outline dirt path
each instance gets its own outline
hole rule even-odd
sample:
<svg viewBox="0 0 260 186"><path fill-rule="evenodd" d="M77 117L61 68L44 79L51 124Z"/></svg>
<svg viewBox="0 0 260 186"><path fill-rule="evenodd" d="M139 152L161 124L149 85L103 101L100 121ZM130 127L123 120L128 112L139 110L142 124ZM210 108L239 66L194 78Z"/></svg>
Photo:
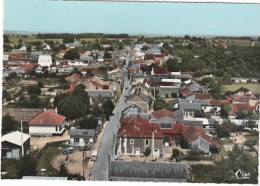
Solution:
<svg viewBox="0 0 260 186"><path fill-rule="evenodd" d="M69 154L69 162L65 163L65 167L66 167L69 173L74 174L78 174L83 175L83 152L77 151L73 152L75 153ZM100 133L96 142L93 146L91 150L92 151L86 151L86 153L84 156L84 176L85 180L88 180L90 176L90 174L94 165L94 161L89 160L88 162L86 159L86 157L90 157L93 151L95 150L97 151L98 150L104 133L107 123L108 122L104 123L103 127ZM66 155L60 154L59 154L52 159L50 163L51 163L52 167L58 170L60 170L59 169L63 162L64 163L66 159ZM41 144L40 142L37 143Z"/></svg>
<svg viewBox="0 0 260 186"><path fill-rule="evenodd" d="M30 143L33 148L34 149L38 149L38 148L40 149L44 147L47 143L52 142L62 141L69 140L70 138L70 137L67 130L66 130L62 136L58 136L46 137L31 137L30 139Z"/></svg>

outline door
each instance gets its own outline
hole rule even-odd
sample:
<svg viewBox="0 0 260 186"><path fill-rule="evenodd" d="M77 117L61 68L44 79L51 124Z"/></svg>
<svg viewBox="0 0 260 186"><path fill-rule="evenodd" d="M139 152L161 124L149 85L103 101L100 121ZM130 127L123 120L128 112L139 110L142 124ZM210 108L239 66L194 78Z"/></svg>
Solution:
<svg viewBox="0 0 260 186"><path fill-rule="evenodd" d="M136 148L135 150L135 154L138 155L140 155L140 148Z"/></svg>

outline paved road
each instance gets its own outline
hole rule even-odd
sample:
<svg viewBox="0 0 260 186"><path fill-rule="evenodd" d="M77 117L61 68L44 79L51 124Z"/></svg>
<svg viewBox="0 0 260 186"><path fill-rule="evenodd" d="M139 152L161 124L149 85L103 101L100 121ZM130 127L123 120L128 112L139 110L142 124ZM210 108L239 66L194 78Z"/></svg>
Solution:
<svg viewBox="0 0 260 186"><path fill-rule="evenodd" d="M113 135L115 135L116 136L119 124L119 121L121 116L121 112L125 107L125 96L129 96L129 93L130 83L127 77L127 74L124 73L124 88L122 94L118 103L114 111L114 116L112 116L106 128L98 153L98 159L95 163L91 173L90 180L93 181L107 181L108 179L108 174L109 154L113 141ZM128 65L129 57L129 53L126 57L126 66ZM126 90L125 87L129 87Z"/></svg>

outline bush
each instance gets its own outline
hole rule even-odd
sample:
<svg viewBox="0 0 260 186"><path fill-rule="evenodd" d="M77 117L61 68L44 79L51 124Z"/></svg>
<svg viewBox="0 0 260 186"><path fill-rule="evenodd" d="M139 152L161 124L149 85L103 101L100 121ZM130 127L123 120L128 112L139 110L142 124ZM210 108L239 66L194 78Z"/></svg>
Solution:
<svg viewBox="0 0 260 186"><path fill-rule="evenodd" d="M151 148L150 147L146 147L145 151L143 153L147 158L151 153Z"/></svg>
<svg viewBox="0 0 260 186"><path fill-rule="evenodd" d="M172 92L171 95L172 98L176 98L177 97L177 93L176 92Z"/></svg>

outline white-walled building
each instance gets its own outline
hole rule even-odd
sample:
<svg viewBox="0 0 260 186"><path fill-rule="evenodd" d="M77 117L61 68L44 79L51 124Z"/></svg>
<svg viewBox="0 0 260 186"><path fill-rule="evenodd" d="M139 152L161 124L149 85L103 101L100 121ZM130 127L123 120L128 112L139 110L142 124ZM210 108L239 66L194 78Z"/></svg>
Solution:
<svg viewBox="0 0 260 186"><path fill-rule="evenodd" d="M37 115L28 123L29 127L29 134L32 135L37 135L50 136L54 134L58 135L63 133L65 129L65 119L67 118L61 115L47 110Z"/></svg>
<svg viewBox="0 0 260 186"><path fill-rule="evenodd" d="M50 67L52 64L52 58L50 54L41 54L43 55L39 55L38 62L39 65L43 67L46 66L50 68Z"/></svg>

